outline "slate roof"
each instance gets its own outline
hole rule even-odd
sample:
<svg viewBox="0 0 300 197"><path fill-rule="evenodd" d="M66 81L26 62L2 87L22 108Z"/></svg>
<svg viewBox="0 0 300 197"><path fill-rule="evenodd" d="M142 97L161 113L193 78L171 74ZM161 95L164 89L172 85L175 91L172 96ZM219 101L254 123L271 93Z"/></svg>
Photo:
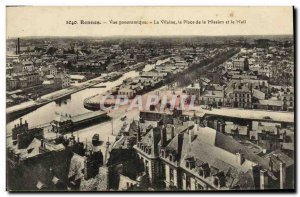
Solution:
<svg viewBox="0 0 300 197"><path fill-rule="evenodd" d="M194 158L198 167L197 167L192 170L197 170L199 166L205 163L208 163L212 170L215 170L217 175L220 172L224 172L226 179L226 184L229 184L228 187L233 187L237 185L242 185L246 188L254 188L254 183L252 167L257 164L268 170L269 163L267 159L258 156L249 149L230 137L207 127L201 127L198 129L194 128L194 136L192 143L189 143L189 134L185 132L179 134L167 145L166 150L169 151L176 152L178 155L179 164L181 168L186 169L186 158ZM238 163L236 153L240 153L244 155L245 160L242 164ZM244 181L242 184L239 180ZM178 137L182 134L182 138ZM244 180L241 180L244 176Z"/></svg>

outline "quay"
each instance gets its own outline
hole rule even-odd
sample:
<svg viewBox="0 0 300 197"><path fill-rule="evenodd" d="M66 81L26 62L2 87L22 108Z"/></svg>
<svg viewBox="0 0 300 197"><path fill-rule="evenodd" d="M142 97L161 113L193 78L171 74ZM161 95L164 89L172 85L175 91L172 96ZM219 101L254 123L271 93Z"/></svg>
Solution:
<svg viewBox="0 0 300 197"><path fill-rule="evenodd" d="M69 133L84 128L103 122L110 119L110 118L107 114L107 112L101 111L92 111L94 112L89 112L72 116L68 114L57 114L57 118L51 122L43 123L39 125L29 126L26 120L25 119L25 123L22 122L22 118L20 118L20 122L19 124L15 124L13 129L12 130L12 135L7 135L7 137L14 136L16 137L20 132L24 130L24 129L29 131L28 132L47 128L52 132L63 134Z"/></svg>
<svg viewBox="0 0 300 197"><path fill-rule="evenodd" d="M66 97L70 95L85 89L96 85L100 83L108 81L109 79L105 80L101 77L98 77L91 80L84 82L79 86L75 86L53 92L44 96L39 99L35 101L30 101L14 106L7 108L6 111L7 116L6 121L7 123L19 118L22 116L27 114L35 110L40 107L52 102Z"/></svg>

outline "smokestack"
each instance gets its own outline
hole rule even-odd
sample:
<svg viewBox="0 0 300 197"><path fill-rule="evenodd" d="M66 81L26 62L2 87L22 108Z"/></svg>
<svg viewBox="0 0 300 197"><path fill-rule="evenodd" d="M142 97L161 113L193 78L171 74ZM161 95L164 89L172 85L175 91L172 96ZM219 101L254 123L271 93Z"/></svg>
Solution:
<svg viewBox="0 0 300 197"><path fill-rule="evenodd" d="M18 38L17 41L17 46L18 54L20 54L20 38Z"/></svg>
<svg viewBox="0 0 300 197"><path fill-rule="evenodd" d="M15 52L17 56L18 54L18 46L16 44L15 48Z"/></svg>
<svg viewBox="0 0 300 197"><path fill-rule="evenodd" d="M20 126L22 126L22 118L20 118Z"/></svg>

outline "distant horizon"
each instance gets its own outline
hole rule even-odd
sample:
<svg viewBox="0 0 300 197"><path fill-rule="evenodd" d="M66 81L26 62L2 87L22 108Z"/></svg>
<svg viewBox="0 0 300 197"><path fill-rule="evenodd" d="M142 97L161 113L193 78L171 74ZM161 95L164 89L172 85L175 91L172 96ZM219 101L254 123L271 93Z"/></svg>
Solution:
<svg viewBox="0 0 300 197"><path fill-rule="evenodd" d="M12 39L23 38L27 39L34 38L128 38L132 37L132 38L136 37L141 38L176 38L195 37L193 38L200 37L294 37L294 34L271 34L267 35L261 34L256 34L251 35L115 35L95 36L55 36L51 35L47 36L27 36L9 37L5 39L7 40Z"/></svg>

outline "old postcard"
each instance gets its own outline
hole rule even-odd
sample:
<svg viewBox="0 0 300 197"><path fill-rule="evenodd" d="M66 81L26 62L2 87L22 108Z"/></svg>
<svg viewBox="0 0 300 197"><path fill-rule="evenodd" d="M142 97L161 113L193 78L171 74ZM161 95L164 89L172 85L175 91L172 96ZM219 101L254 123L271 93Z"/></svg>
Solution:
<svg viewBox="0 0 300 197"><path fill-rule="evenodd" d="M7 191L162 191L166 192L189 191L295 191L295 113L295 74L293 22L294 7L69 7L7 6L6 11L6 151Z"/></svg>

